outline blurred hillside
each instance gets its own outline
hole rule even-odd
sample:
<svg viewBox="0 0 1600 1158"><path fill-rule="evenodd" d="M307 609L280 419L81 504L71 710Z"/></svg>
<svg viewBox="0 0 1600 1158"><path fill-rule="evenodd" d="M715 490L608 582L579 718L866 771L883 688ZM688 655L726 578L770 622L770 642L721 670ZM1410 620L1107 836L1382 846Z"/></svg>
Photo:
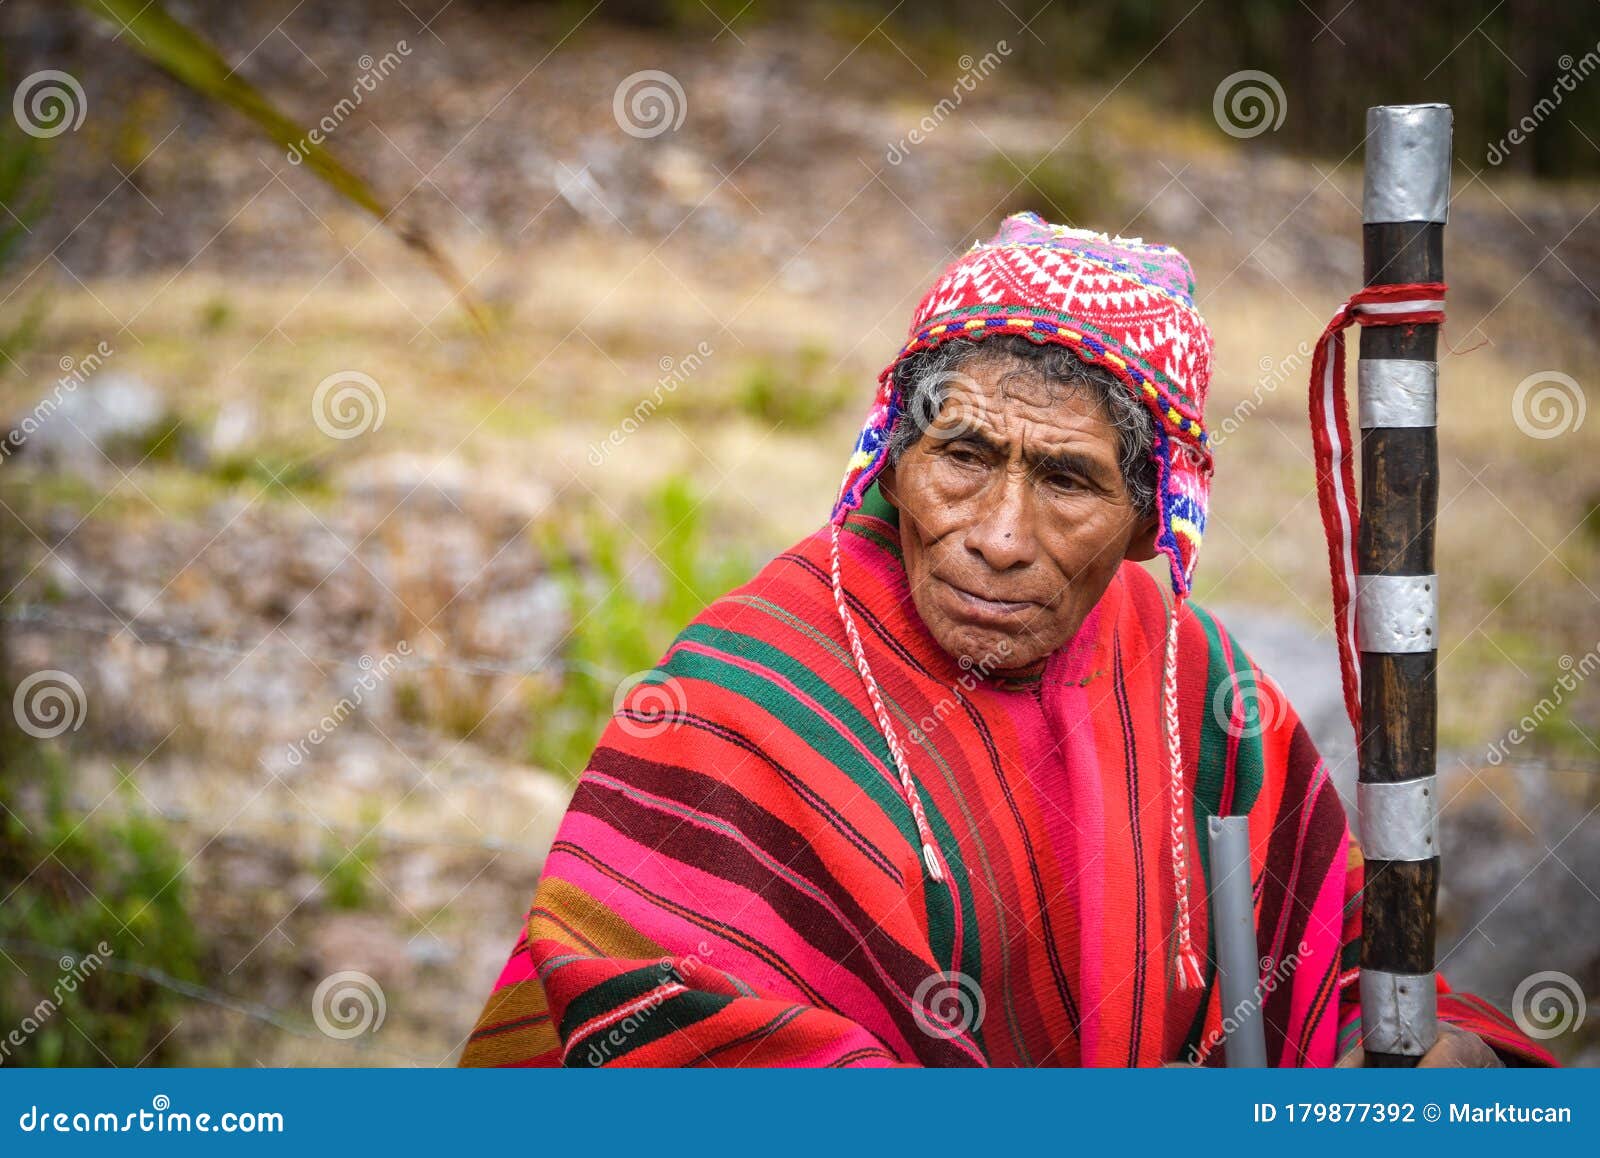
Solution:
<svg viewBox="0 0 1600 1158"><path fill-rule="evenodd" d="M6 667L13 688L44 671L71 676L74 723L6 759L5 818L44 853L6 866L0 1013L29 1008L57 974L59 949L112 936L121 984L101 1018L123 1028L162 993L157 1019L99 1058L64 1021L41 1030L32 1060L289 1064L450 1061L510 946L573 778L624 680L649 666L689 614L822 521L876 373L899 347L911 309L944 263L1014 210L1181 246L1219 345L1209 422L1223 436L1199 589L1288 687L1345 786L1355 776L1339 711L1304 401L1312 342L1360 277L1361 108L1372 100L1450 100L1461 117L1447 250L1451 310L1441 360L1441 772L1450 795L1444 971L1503 1006L1535 969L1561 969L1600 996L1600 695L1588 674L1600 665L1600 477L1588 404L1600 372L1600 118L1589 78L1499 166L1483 150L1600 42L1592 10L1531 1L1396 24L1381 6L1105 4L1090 18L1051 4L1036 19L1002 5L808 5L804 22L764 4L266 3L195 1L170 7L213 39L233 66L392 198L401 229L426 229L458 266L494 324L479 337L456 295L384 228L339 200L282 150L148 66L115 31L54 5L0 7L6 81L60 69L82 85L82 126L47 139L9 131L0 177L13 234L0 313L0 416L28 436L0 464ZM352 970L380 984L388 1011L380 1031L347 1039L317 1031L318 984ZM1264 124L1213 100L1242 86L1267 105ZM1597 1060L1594 1015L1584 1036L1551 1044Z"/></svg>

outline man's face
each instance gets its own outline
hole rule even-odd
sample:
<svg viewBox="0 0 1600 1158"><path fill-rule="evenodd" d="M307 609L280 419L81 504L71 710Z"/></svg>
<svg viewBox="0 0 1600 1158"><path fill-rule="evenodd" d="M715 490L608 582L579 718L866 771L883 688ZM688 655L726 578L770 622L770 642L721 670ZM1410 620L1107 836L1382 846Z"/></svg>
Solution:
<svg viewBox="0 0 1600 1158"><path fill-rule="evenodd" d="M1074 636L1124 560L1153 557L1156 516L1140 516L1131 504L1120 469L1118 435L1089 390L1049 383L1012 358L980 356L947 378L945 402L920 439L882 477L882 492L899 511L904 560L916 609L942 648L986 672L1029 673Z"/></svg>

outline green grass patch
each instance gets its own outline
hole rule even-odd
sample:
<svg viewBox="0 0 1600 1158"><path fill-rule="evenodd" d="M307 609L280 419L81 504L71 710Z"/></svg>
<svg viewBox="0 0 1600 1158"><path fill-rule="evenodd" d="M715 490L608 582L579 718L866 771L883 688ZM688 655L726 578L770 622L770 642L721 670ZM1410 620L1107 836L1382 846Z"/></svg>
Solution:
<svg viewBox="0 0 1600 1158"><path fill-rule="evenodd" d="M188 906L184 859L160 822L119 812L112 800L87 815L67 804L68 769L52 750L17 739L6 745L0 776L0 879L17 885L0 909L0 944L15 967L0 972L0 1024L17 1028L22 1044L8 1038L7 1064L46 1066L149 1065L178 1061L170 1034L184 1014L178 995L138 974L139 969L190 983L200 980L202 943ZM137 795L125 781L119 793L131 810ZM30 796L42 788L42 807L24 802L24 785Z"/></svg>
<svg viewBox="0 0 1600 1158"><path fill-rule="evenodd" d="M673 478L652 495L632 531L600 513L586 510L564 534L559 528L546 533L542 546L550 566L566 592L573 624L562 658L562 673L535 685L530 757L540 765L575 777L584 767L598 737L614 711L614 700L623 681L653 668L679 631L713 599L748 578L751 568L741 555L720 551L708 540L703 509L685 481Z"/></svg>

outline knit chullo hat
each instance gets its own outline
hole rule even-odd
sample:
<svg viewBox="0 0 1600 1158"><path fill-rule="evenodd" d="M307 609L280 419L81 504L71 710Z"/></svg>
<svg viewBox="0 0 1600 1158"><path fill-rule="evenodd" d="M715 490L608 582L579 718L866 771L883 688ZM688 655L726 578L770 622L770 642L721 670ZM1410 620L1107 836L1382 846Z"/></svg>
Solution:
<svg viewBox="0 0 1600 1158"><path fill-rule="evenodd" d="M1188 261L1175 248L1050 224L1031 211L1007 217L990 243L978 243L949 265L915 311L906 344L879 375L876 396L851 458L832 514L832 576L836 605L921 838L926 869L935 881L953 884L942 849L932 834L896 730L892 726L844 597L840 567L839 528L886 464L889 440L904 411L892 374L903 358L953 339L981 340L996 334L1020 334L1036 342L1066 345L1085 361L1105 368L1135 396L1155 418L1152 454L1157 470L1158 550L1167 557L1175 599L1168 618L1163 673L1163 712L1171 772L1171 819L1177 914L1176 942L1179 984L1187 988L1203 984L1202 970L1189 933L1188 837L1176 699L1177 604L1189 595L1206 518L1212 457L1202 419L1212 363L1213 337L1193 303L1194 281Z"/></svg>

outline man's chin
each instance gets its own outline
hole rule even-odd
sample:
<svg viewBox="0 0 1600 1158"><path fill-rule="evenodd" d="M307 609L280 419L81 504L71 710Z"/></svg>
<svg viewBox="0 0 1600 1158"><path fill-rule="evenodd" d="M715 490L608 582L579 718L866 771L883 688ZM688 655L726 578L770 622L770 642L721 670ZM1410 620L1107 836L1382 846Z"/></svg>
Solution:
<svg viewBox="0 0 1600 1158"><path fill-rule="evenodd" d="M1035 623L1037 614L1008 617L1011 622L995 623L991 617L966 614L967 608L952 598L940 598L950 594L935 583L921 587L913 599L918 613L942 649L956 659L963 669L986 675L1033 670L1052 650L1039 628L1047 625Z"/></svg>
<svg viewBox="0 0 1600 1158"><path fill-rule="evenodd" d="M986 675L1029 668L1044 657L1036 641L1021 633L1016 634L965 624L953 624L939 639L941 646L956 659L963 669Z"/></svg>

